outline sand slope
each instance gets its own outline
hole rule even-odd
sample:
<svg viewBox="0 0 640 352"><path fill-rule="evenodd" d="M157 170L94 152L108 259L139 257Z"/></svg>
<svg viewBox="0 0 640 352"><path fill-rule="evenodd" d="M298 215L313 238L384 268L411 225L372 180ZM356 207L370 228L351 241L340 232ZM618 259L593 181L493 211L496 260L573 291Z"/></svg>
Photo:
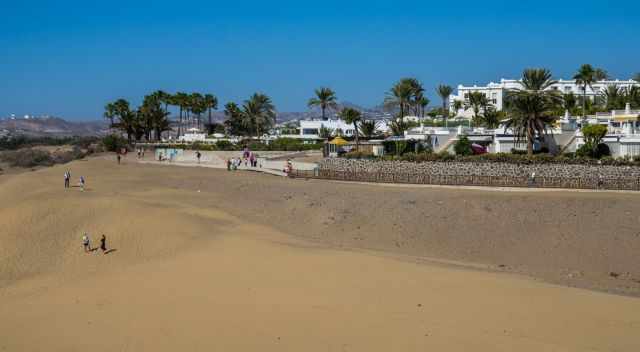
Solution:
<svg viewBox="0 0 640 352"><path fill-rule="evenodd" d="M120 169L101 159L71 164L73 176L86 175L89 189L86 193L61 189L63 168L59 166L7 179L0 183L0 320L0 351L147 351L203 350L264 351L308 350L313 351L416 351L435 350L458 351L640 351L640 299L546 284L510 274L415 263L398 253L337 250L326 241L308 242L268 226L261 225L231 204L247 204L226 183L227 174L218 172L203 178L198 169L175 174L163 168L126 165ZM108 255L82 253L79 238L86 229L95 237L103 231L116 251ZM245 187L264 179L264 185L273 186L272 179L239 178ZM279 219L276 206L263 210ZM254 202L266 201L256 195Z"/></svg>

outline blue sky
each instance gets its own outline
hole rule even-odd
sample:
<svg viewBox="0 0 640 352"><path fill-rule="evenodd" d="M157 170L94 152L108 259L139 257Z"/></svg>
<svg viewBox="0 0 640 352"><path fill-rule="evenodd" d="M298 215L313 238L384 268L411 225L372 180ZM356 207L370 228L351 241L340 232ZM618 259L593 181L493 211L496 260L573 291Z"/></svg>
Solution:
<svg viewBox="0 0 640 352"><path fill-rule="evenodd" d="M640 71L640 1L469 1L324 1L316 2L294 1L113 1L93 2L83 1L1 1L0 9L0 116L15 114L51 114L71 119L99 119L106 102L122 97L138 104L144 94L156 90L214 93L221 102L241 101L257 90L270 95L280 111L303 111L315 87L332 86L340 99L366 106L378 105L393 82L406 75L419 78L428 90L433 105L440 104L433 90L439 84L480 84L519 76L524 67L545 67L551 69L557 78L569 78L581 63L588 63L607 69L614 77L625 79Z"/></svg>

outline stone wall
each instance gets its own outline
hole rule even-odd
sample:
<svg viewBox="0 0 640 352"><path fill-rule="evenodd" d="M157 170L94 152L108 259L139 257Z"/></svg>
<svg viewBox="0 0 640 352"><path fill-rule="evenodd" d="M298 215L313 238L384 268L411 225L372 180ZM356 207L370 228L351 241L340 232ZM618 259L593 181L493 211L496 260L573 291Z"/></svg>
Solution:
<svg viewBox="0 0 640 352"><path fill-rule="evenodd" d="M640 178L640 167L626 166L580 165L556 164L548 164L526 165L496 162L422 162L418 163L402 161L379 161L333 158L325 159L319 163L319 169L341 172L356 173L378 173L391 174L395 173L404 175L408 174L415 175L426 174L440 176L480 176L509 177L529 177L534 171L536 177L565 178L582 178L587 179L602 178L613 179L618 178L623 179Z"/></svg>

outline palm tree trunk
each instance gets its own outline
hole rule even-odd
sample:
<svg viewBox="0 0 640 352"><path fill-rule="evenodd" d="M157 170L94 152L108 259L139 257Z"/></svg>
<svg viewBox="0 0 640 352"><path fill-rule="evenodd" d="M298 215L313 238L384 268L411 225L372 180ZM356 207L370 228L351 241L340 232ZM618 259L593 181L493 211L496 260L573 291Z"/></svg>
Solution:
<svg viewBox="0 0 640 352"><path fill-rule="evenodd" d="M527 130L527 154L530 156L534 155L533 154L533 130L532 132L530 125Z"/></svg>
<svg viewBox="0 0 640 352"><path fill-rule="evenodd" d="M356 144L356 151L359 151L359 134L357 125L357 121L354 121L355 140Z"/></svg>
<svg viewBox="0 0 640 352"><path fill-rule="evenodd" d="M447 115L446 108L446 101L447 100L443 99L443 116L445 125L445 129L447 127L448 113Z"/></svg>
<svg viewBox="0 0 640 352"><path fill-rule="evenodd" d="M583 88L583 100L582 104L583 116L583 120L587 119L586 118L586 84Z"/></svg>
<svg viewBox="0 0 640 352"><path fill-rule="evenodd" d="M183 117L183 113L182 106L180 106L179 116L178 133L178 137L180 137L181 133L182 121Z"/></svg>
<svg viewBox="0 0 640 352"><path fill-rule="evenodd" d="M322 120L326 120L325 113L325 108L323 107L321 107L322 115Z"/></svg>

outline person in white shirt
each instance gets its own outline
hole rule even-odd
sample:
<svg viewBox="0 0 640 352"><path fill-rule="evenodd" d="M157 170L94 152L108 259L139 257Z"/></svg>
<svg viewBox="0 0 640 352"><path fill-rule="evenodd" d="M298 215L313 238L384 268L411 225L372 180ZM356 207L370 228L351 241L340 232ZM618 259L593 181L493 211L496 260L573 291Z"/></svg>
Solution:
<svg viewBox="0 0 640 352"><path fill-rule="evenodd" d="M87 233L85 233L82 238L82 241L85 253L89 253L91 250L89 237Z"/></svg>

